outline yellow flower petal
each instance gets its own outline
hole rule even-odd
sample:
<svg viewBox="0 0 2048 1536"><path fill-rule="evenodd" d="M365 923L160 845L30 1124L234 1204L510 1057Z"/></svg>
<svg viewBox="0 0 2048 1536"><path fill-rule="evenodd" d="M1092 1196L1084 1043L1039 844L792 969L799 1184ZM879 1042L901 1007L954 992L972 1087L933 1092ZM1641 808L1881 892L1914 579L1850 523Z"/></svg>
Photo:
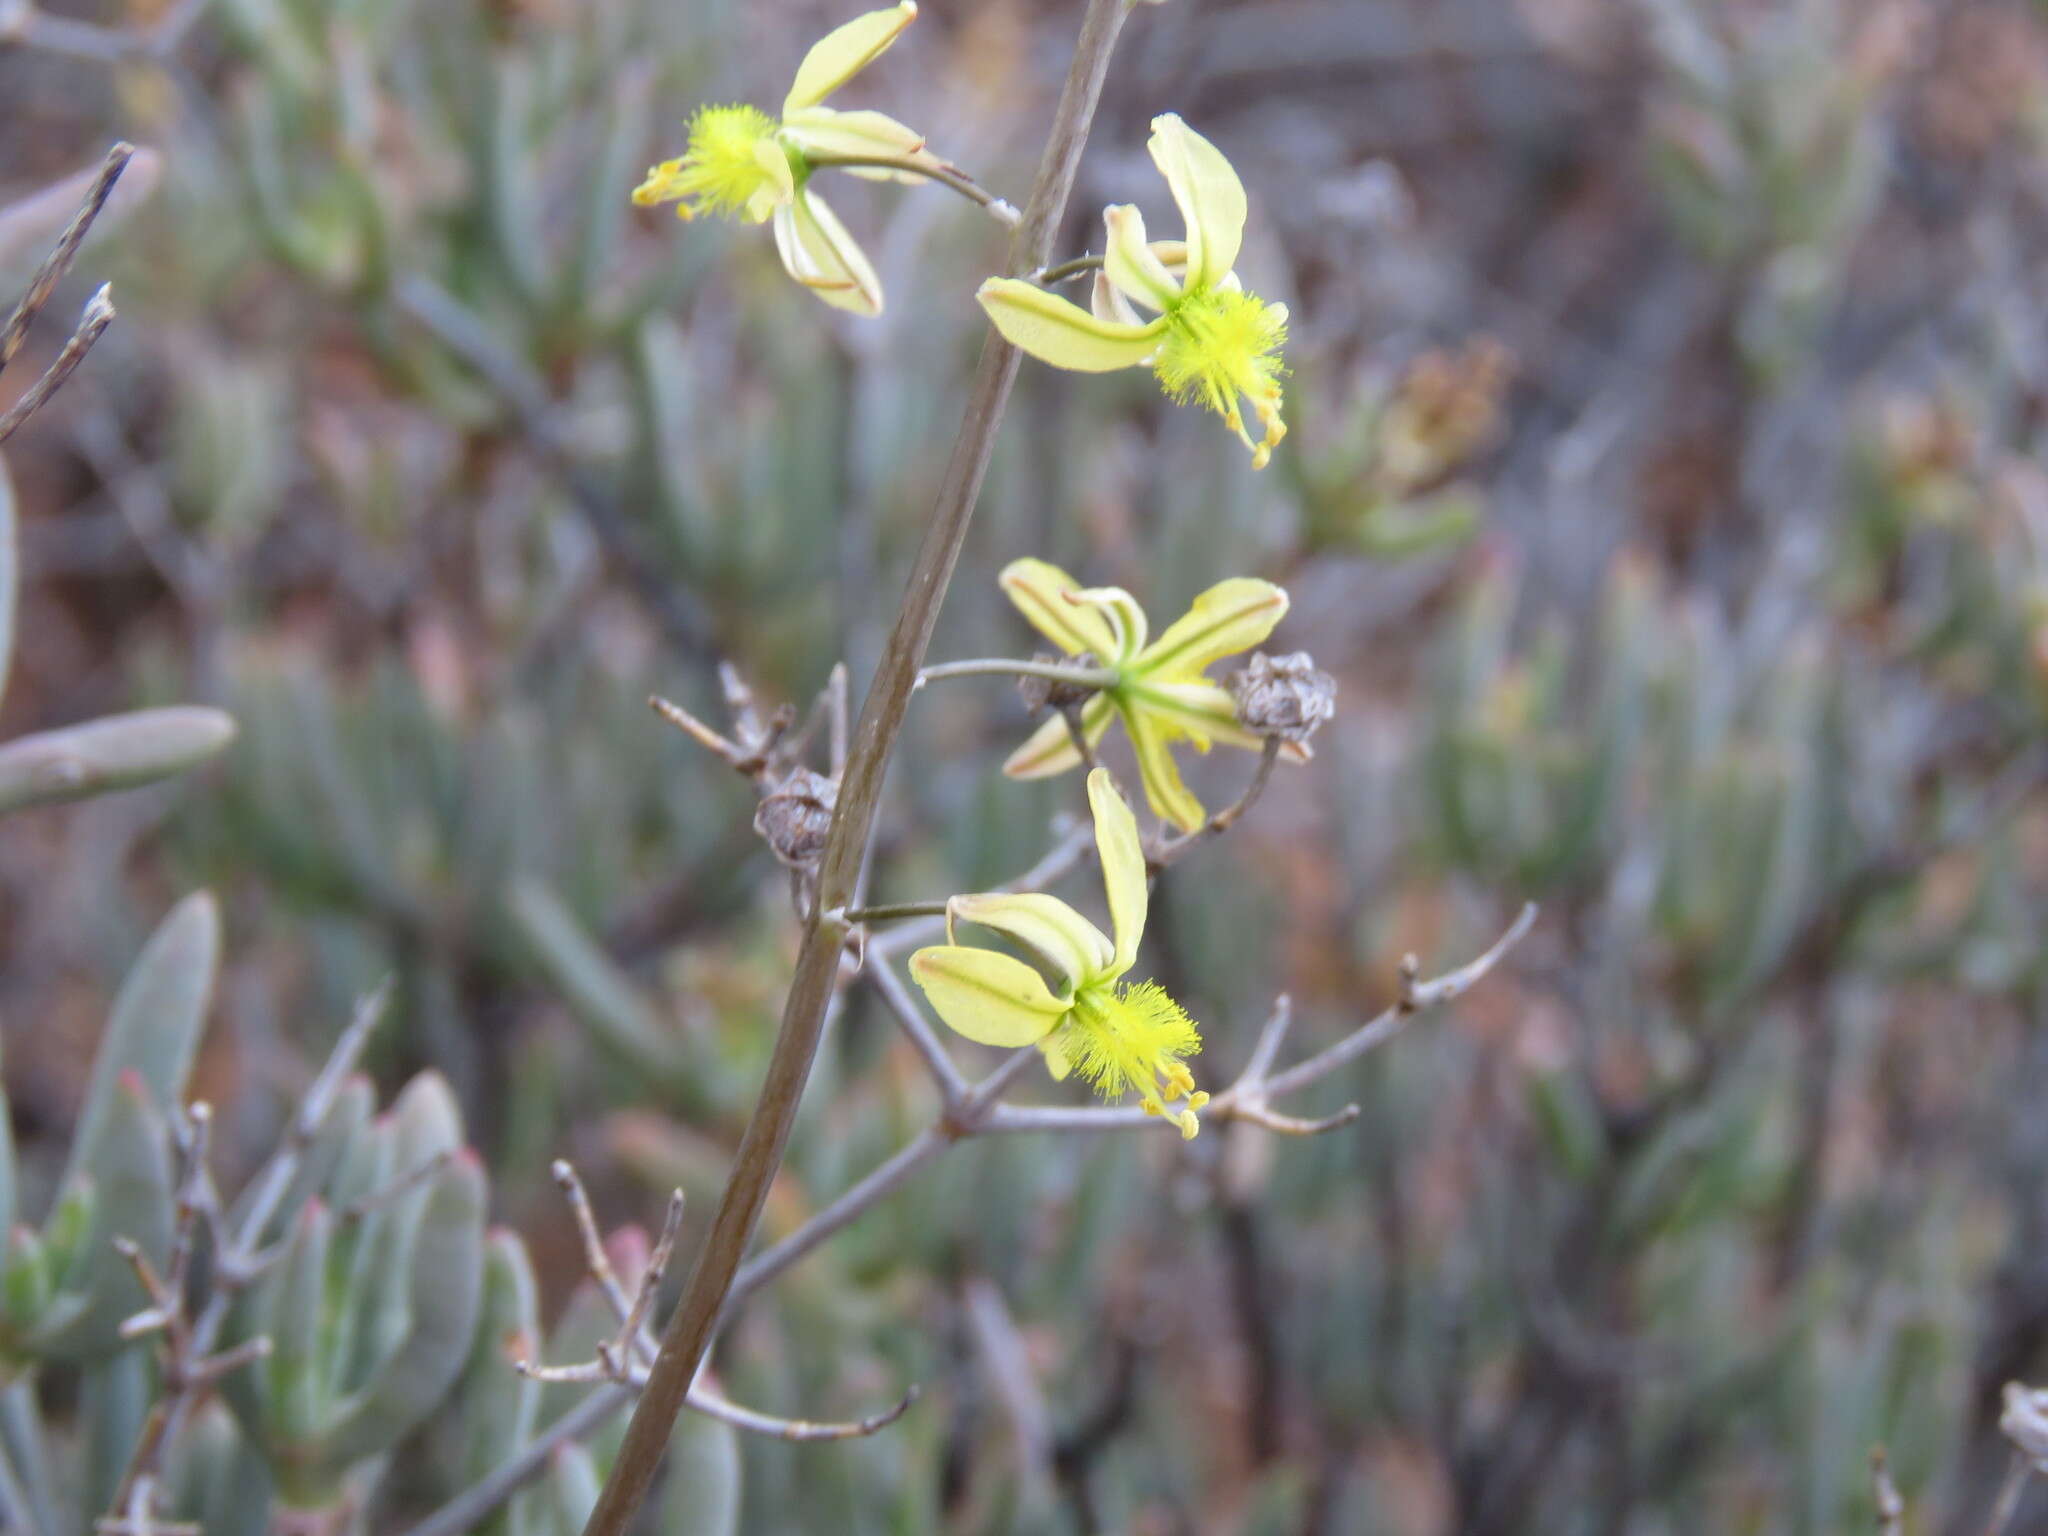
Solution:
<svg viewBox="0 0 2048 1536"><path fill-rule="evenodd" d="M811 48L805 56L783 106L783 116L817 105L885 51L918 15L916 0L903 0L899 5L861 15L833 30Z"/></svg>
<svg viewBox="0 0 2048 1536"><path fill-rule="evenodd" d="M1125 706L1120 712L1132 743L1147 801L1154 813L1183 831L1192 831L1202 825L1207 816L1203 806L1183 782L1168 745L1176 728L1143 707Z"/></svg>
<svg viewBox="0 0 2048 1536"><path fill-rule="evenodd" d="M1056 715L1041 724L1005 762L1002 770L1008 778L1033 779L1052 776L1079 766L1083 762L1064 717ZM1083 732L1091 748L1099 744L1114 716L1114 706L1108 695L1096 694L1082 706Z"/></svg>
<svg viewBox="0 0 2048 1536"><path fill-rule="evenodd" d="M1066 600L1076 606L1092 606L1102 613L1114 635L1115 645L1112 653L1098 658L1105 666L1119 666L1134 659L1145 646L1149 630L1148 623L1141 607L1127 590L1116 587L1074 589Z"/></svg>
<svg viewBox="0 0 2048 1536"><path fill-rule="evenodd" d="M1138 670L1164 678L1200 672L1219 658L1247 651L1264 641L1287 611L1290 601L1285 590L1267 581L1251 578L1231 578L1218 583L1196 596L1187 613L1177 620L1138 658Z"/></svg>
<svg viewBox="0 0 2048 1536"><path fill-rule="evenodd" d="M1097 768L1088 775L1088 791L1114 936L1114 961L1110 976L1119 976L1132 965L1147 920L1148 892L1146 864L1135 818L1106 769Z"/></svg>
<svg viewBox="0 0 2048 1536"><path fill-rule="evenodd" d="M788 157L779 143L772 140L762 140L755 145L755 158L765 177L763 184L749 199L743 212L749 222L757 224L767 221L776 208L792 202L797 197L794 176Z"/></svg>
<svg viewBox="0 0 2048 1536"><path fill-rule="evenodd" d="M1151 242L1152 251L1177 286L1185 287L1187 281L1188 261L1188 246L1185 240L1159 240Z"/></svg>
<svg viewBox="0 0 2048 1536"><path fill-rule="evenodd" d="M1031 1045L1048 1034L1071 1005L1053 995L1037 971L1021 961L994 951L949 945L920 949L910 957L909 970L942 1020L952 1029L975 1042L1004 1048Z"/></svg>
<svg viewBox="0 0 2048 1536"><path fill-rule="evenodd" d="M1188 289L1205 289L1220 284L1236 263L1247 213L1247 198L1241 182L1222 153L1172 113L1154 118L1148 147L1187 223Z"/></svg>
<svg viewBox="0 0 2048 1536"><path fill-rule="evenodd" d="M1221 687L1202 678L1175 683L1147 682L1133 685L1125 697L1132 708L1156 717L1167 729L1168 738L1185 734L1201 752L1207 752L1214 741L1257 750L1262 740L1241 727L1236 720L1235 700Z"/></svg>
<svg viewBox="0 0 2048 1536"><path fill-rule="evenodd" d="M1075 371L1106 372L1142 365L1149 360L1166 325L1164 316L1140 327L1100 320L1075 304L1020 279L999 278L986 281L976 295L1000 333L1015 346L1049 364Z"/></svg>
<svg viewBox="0 0 2048 1536"><path fill-rule="evenodd" d="M1075 987L1103 972L1115 955L1114 945L1094 924L1061 899L1041 893L992 893L954 897L948 905L949 924L956 920L994 929L1025 945Z"/></svg>
<svg viewBox="0 0 2048 1536"><path fill-rule="evenodd" d="M1224 689L1202 678L1168 683L1149 679L1128 684L1124 694L1131 708L1155 715L1172 733L1186 734L1202 752L1215 743L1259 751L1264 740L1238 723L1234 700ZM1305 743L1283 742L1280 751L1282 761L1304 763L1312 759L1312 749Z"/></svg>
<svg viewBox="0 0 2048 1536"><path fill-rule="evenodd" d="M925 149L925 138L916 131L876 110L841 111L815 106L787 114L782 125L782 138L810 160L832 157L908 160L940 171L946 163ZM848 173L871 178L918 182L925 178L909 173L877 168L847 167Z"/></svg>
<svg viewBox="0 0 2048 1536"><path fill-rule="evenodd" d="M1095 318L1106 323L1136 327L1144 323L1123 292L1111 283L1105 272L1098 270L1093 277L1090 293L1090 310Z"/></svg>
<svg viewBox="0 0 2048 1536"><path fill-rule="evenodd" d="M864 253L827 205L806 190L774 209L773 226L778 252L789 275L832 306L873 318L882 312L883 298L879 281Z"/></svg>
<svg viewBox="0 0 2048 1536"><path fill-rule="evenodd" d="M1049 1074L1056 1081L1063 1081L1072 1071L1072 1059L1060 1035L1056 1032L1046 1036L1037 1042Z"/></svg>
<svg viewBox="0 0 2048 1536"><path fill-rule="evenodd" d="M1068 656L1091 652L1100 665L1109 665L1117 656L1117 634L1099 608L1073 602L1068 595L1082 590L1080 584L1063 570L1044 561L1027 557L1010 562L998 576L1001 588L1030 625Z"/></svg>
<svg viewBox="0 0 2048 1536"><path fill-rule="evenodd" d="M1156 310L1164 310L1180 296L1181 289L1147 241L1143 217L1133 205L1113 205L1105 210L1106 243L1103 272L1125 295Z"/></svg>

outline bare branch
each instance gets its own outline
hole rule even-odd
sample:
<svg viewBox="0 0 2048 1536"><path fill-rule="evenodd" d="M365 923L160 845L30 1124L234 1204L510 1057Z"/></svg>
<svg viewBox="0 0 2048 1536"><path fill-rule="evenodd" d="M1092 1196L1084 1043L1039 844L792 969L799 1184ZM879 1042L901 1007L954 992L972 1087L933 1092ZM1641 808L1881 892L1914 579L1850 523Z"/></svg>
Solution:
<svg viewBox="0 0 2048 1536"><path fill-rule="evenodd" d="M596 1389L484 1476L408 1530L402 1536L465 1536L515 1493L547 1468L558 1450L595 1432L633 1400L633 1388L614 1383Z"/></svg>
<svg viewBox="0 0 2048 1536"><path fill-rule="evenodd" d="M39 266L23 296L0 329L0 371L14 358L28 329L72 265L87 233L98 217L121 174L135 153L134 146L122 140L110 147L81 204L48 257ZM101 288L99 298L107 291Z"/></svg>
<svg viewBox="0 0 2048 1536"><path fill-rule="evenodd" d="M1044 1393L1032 1369L1029 1352L1000 1290L989 1279L978 1277L967 1282L964 1295L971 1334L990 1380L1014 1430L1022 1479L1033 1493L1041 1496L1051 1487L1054 1438L1052 1414Z"/></svg>
<svg viewBox="0 0 2048 1536"><path fill-rule="evenodd" d="M1230 1107L1229 1118L1245 1121L1276 1133L1300 1137L1315 1136L1339 1129L1358 1119L1362 1113L1361 1106L1353 1101L1332 1115L1313 1119L1303 1119L1282 1114L1272 1110L1259 1101L1241 1098Z"/></svg>
<svg viewBox="0 0 2048 1536"><path fill-rule="evenodd" d="M746 755L742 749L680 706L656 694L648 699L649 706L666 721L683 731L712 753L730 764L736 765Z"/></svg>
<svg viewBox="0 0 2048 1536"><path fill-rule="evenodd" d="M734 1279L726 1306L729 1311L750 1294L812 1251L870 1207L900 1186L912 1172L935 1158L949 1146L954 1138L935 1127L926 1129L791 1234L743 1264Z"/></svg>
<svg viewBox="0 0 2048 1536"><path fill-rule="evenodd" d="M1512 925L1487 951L1461 968L1427 983L1416 984L1404 969L1402 993L1395 1005L1334 1045L1266 1081L1266 1096L1285 1095L1307 1086L1381 1045L1399 1031L1414 1014L1456 999L1491 972L1504 956L1529 933L1538 912L1534 903L1525 904Z"/></svg>
<svg viewBox="0 0 2048 1536"><path fill-rule="evenodd" d="M1291 1026L1292 1020L1292 1004L1290 995L1283 993L1278 996L1240 1076L1240 1082L1263 1082Z"/></svg>
<svg viewBox="0 0 2048 1536"><path fill-rule="evenodd" d="M334 1098L382 1015L391 990L388 980L363 998L303 1099L298 1112L254 1180L241 1218L231 1232L223 1230L219 1200L204 1163L210 1140L211 1110L201 1102L188 1107L180 1137L181 1174L168 1278L159 1277L137 1246L126 1242L119 1249L134 1268L152 1305L123 1324L125 1337L160 1330L164 1336L160 1357L165 1391L145 1421L109 1515L95 1524L98 1530L114 1533L170 1532L176 1528L153 1520L154 1499L163 1460L201 1394L226 1374L269 1355L272 1343L261 1335L218 1354L210 1353L235 1293L264 1268L261 1240ZM214 1291L197 1318L188 1320L184 1290L198 1222L214 1222L218 1241Z"/></svg>
<svg viewBox="0 0 2048 1536"><path fill-rule="evenodd" d="M87 303L76 328L56 358L35 383L5 412L0 414L0 445L4 443L41 408L72 374L116 315L110 296L110 285L103 285Z"/></svg>
<svg viewBox="0 0 2048 1536"><path fill-rule="evenodd" d="M1196 845L1225 832L1252 807L1265 791L1285 743L1280 736L1270 735L1264 738L1261 753L1248 785L1236 801L1214 814L1199 827L1162 842L1147 858L1148 870L1156 875Z"/></svg>
<svg viewBox="0 0 2048 1536"><path fill-rule="evenodd" d="M890 964L884 962L864 968L863 975L881 996L934 1080L945 1105L951 1108L967 1093L968 1085L926 1017L923 1008Z"/></svg>
<svg viewBox="0 0 2048 1536"><path fill-rule="evenodd" d="M779 1418L739 1406L699 1385L692 1388L686 1400L691 1409L750 1433L793 1442L833 1441L868 1437L896 1422L920 1397L920 1389L913 1384L893 1406L867 1418L846 1422L814 1421Z"/></svg>
<svg viewBox="0 0 2048 1536"><path fill-rule="evenodd" d="M646 1266L632 1304L621 1319L621 1328L615 1351L623 1354L629 1347L642 1350L645 1325L655 1297L666 1275L685 1210L685 1193L679 1188L672 1192L662 1230Z"/></svg>
<svg viewBox="0 0 2048 1536"><path fill-rule="evenodd" d="M939 1123L926 1129L783 1239L747 1260L735 1274L717 1321L721 1328L742 1303L897 1189L959 1139L982 1134L1032 1131L1137 1129L1170 1123L1131 1107L1016 1107L999 1102L1003 1093L1039 1058L1034 1047L1011 1052L994 1071L957 1094ZM1530 929L1537 914L1529 905L1489 950L1467 965L1424 984L1404 962L1397 1004L1343 1041L1276 1078L1263 1076L1282 1047L1292 1017L1288 998L1277 999L1237 1084L1206 1106L1208 1120L1243 1119L1281 1134L1309 1135L1335 1129L1358 1116L1355 1104L1320 1120L1302 1120L1276 1113L1265 1103L1268 1095L1305 1086L1393 1036L1390 1022L1458 997L1491 970ZM540 1471L555 1447L589 1433L627 1403L641 1374L599 1361L575 1366L534 1368L540 1379L607 1382L605 1386L529 1446L404 1536L458 1536ZM1041 886L1078 861L1088 847L1087 829L1078 829L1011 886ZM877 965L869 974L876 985L914 1017L938 1058L944 1054L901 981ZM874 942L876 952L920 924L907 923ZM688 1406L716 1415L693 1384ZM881 1428L888 1417L859 1422ZM755 1416L759 1423L800 1424Z"/></svg>
<svg viewBox="0 0 2048 1536"><path fill-rule="evenodd" d="M2017 1512L2032 1470L2028 1460L2023 1454L2015 1452L1983 1531L1983 1536L2003 1536Z"/></svg>
<svg viewBox="0 0 2048 1536"><path fill-rule="evenodd" d="M571 1204L583 1246L587 1271L609 1303L620 1326L615 1338L598 1344L594 1360L551 1366L528 1360L514 1362L520 1375L545 1383L572 1384L609 1383L637 1391L644 1386L657 1348L645 1325L672 1255L686 1206L682 1190L673 1190L660 1235L630 1298L608 1255L585 1187L572 1165L559 1159L551 1172ZM899 1419L918 1395L915 1386L892 1408L863 1419L843 1422L785 1419L736 1405L702 1382L693 1383L685 1402L691 1409L744 1430L787 1441L812 1441L857 1438L874 1433Z"/></svg>
<svg viewBox="0 0 2048 1536"><path fill-rule="evenodd" d="M551 1175L569 1202L582 1244L587 1272L598 1285L617 1319L623 1320L631 1311L631 1303L607 1253L587 1191L574 1167L564 1158L552 1163Z"/></svg>

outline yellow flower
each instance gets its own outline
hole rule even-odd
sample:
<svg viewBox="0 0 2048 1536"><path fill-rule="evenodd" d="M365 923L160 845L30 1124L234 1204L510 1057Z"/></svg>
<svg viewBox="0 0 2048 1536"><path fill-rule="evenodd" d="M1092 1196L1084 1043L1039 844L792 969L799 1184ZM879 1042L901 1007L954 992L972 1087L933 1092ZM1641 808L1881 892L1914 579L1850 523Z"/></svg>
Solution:
<svg viewBox="0 0 2048 1536"><path fill-rule="evenodd" d="M1076 1071L1107 1099L1135 1090L1145 1111L1173 1119L1187 1139L1199 1130L1196 1113L1207 1101L1183 1059L1200 1051L1199 1032L1180 1005L1155 983L1122 983L1133 964L1148 912L1147 873L1136 822L1105 769L1089 775L1088 787L1112 928L1112 938L1062 900L1038 893L958 896L948 903L948 938L956 921L992 928L1034 955L1061 983L1056 994L1038 969L1003 952L951 943L919 950L909 959L912 974L945 1024L973 1041L1000 1047L1038 1046L1055 1080Z"/></svg>
<svg viewBox="0 0 2048 1536"><path fill-rule="evenodd" d="M1106 208L1106 253L1093 290L1092 313L1030 282L1005 278L986 281L978 296L999 331L1017 347L1057 367L1094 373L1149 365L1167 393L1180 403L1197 402L1220 414L1253 453L1253 468L1263 467L1287 430L1280 416L1287 309L1244 292L1233 271L1248 207L1244 188L1223 154L1172 113L1154 119L1149 148L1186 222L1184 242L1148 242L1142 217L1133 205ZM1238 401L1248 400L1264 434L1256 443L1247 431ZM1133 304L1157 312L1143 322Z"/></svg>
<svg viewBox="0 0 2048 1536"><path fill-rule="evenodd" d="M1254 578L1229 578L1196 597L1189 611L1148 644L1147 618L1131 595L1119 588L1085 589L1057 567L1029 557L1009 564L999 577L1003 589L1028 622L1069 656L1090 654L1097 666L1118 676L1081 706L1081 724L1090 747L1100 741L1113 718L1121 718L1133 745L1147 801L1156 814L1187 832L1201 826L1205 809L1183 782L1168 746L1185 737L1204 753L1214 741L1259 751L1263 740L1239 725L1233 696L1202 674L1215 661L1261 644L1288 610L1288 594L1275 584ZM1083 761L1063 717L1047 720L1004 764L1004 773L1017 778L1039 778L1063 772ZM1297 761L1308 758L1306 746L1288 742L1282 752Z"/></svg>
<svg viewBox="0 0 2048 1536"><path fill-rule="evenodd" d="M914 168L951 169L925 150L921 135L877 111L834 111L821 102L887 49L917 15L915 0L903 0L896 6L862 15L836 29L809 50L785 101L780 119L749 105L703 106L691 117L685 154L653 167L632 197L639 207L674 202L682 219L708 213L772 223L778 252L788 274L828 304L871 317L884 307L880 284L864 252L808 182L817 166L841 164L855 175L912 182L924 180Z"/></svg>

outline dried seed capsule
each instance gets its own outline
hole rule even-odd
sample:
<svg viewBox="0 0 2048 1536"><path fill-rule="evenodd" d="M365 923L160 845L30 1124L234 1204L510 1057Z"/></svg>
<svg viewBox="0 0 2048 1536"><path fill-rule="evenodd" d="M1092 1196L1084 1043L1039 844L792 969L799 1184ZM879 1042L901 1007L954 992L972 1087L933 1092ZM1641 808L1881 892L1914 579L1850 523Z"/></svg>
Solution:
<svg viewBox="0 0 2048 1536"><path fill-rule="evenodd" d="M1029 674L1020 677L1018 687L1027 709L1035 716L1049 709L1062 709L1083 703L1097 691L1092 685ZM1038 663L1070 666L1077 669L1092 669L1102 666L1091 652L1084 651L1071 656L1061 657L1041 652L1032 659Z"/></svg>
<svg viewBox="0 0 2048 1536"><path fill-rule="evenodd" d="M798 869L814 868L824 851L838 792L838 782L801 766L791 771L761 800L753 824L780 862Z"/></svg>
<svg viewBox="0 0 2048 1536"><path fill-rule="evenodd" d="M1336 686L1333 676L1317 669L1307 651L1274 657L1262 652L1254 654L1247 666L1231 674L1227 684L1237 704L1239 723L1260 736L1276 736L1295 743L1305 742L1323 722L1333 717Z"/></svg>

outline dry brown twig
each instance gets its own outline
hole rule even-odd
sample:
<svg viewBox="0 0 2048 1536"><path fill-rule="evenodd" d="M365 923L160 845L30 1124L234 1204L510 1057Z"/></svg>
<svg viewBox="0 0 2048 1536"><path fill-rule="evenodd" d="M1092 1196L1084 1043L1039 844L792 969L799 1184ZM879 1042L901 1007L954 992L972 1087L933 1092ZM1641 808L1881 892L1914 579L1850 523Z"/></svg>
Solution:
<svg viewBox="0 0 2048 1536"><path fill-rule="evenodd" d="M213 1117L209 1104L197 1101L188 1108L179 1140L181 1175L175 1200L172 1242L161 1274L136 1242L118 1237L114 1246L131 1267L150 1305L122 1322L119 1336L129 1341L156 1333L162 1394L152 1406L107 1516L96 1522L96 1530L128 1536L167 1535L180 1527L156 1519L155 1500L172 1432L191 1404L229 1373L268 1356L272 1342L260 1335L228 1350L210 1353L214 1329L203 1333L188 1311L190 1268L201 1224L219 1209L205 1165Z"/></svg>
<svg viewBox="0 0 2048 1536"><path fill-rule="evenodd" d="M636 1391L643 1386L657 1347L647 1325L654 1301L667 1271L684 1212L684 1192L673 1190L659 1236L642 1271L630 1291L619 1276L604 1243L587 1190L572 1165L560 1159L553 1166L553 1176L571 1207L583 1249L586 1271L613 1312L619 1329L611 1339L599 1342L592 1361L550 1366L529 1359L514 1363L523 1376L548 1383L610 1383ZM790 1419L765 1414L737 1405L701 1382L693 1383L685 1403L690 1409L745 1431L787 1441L816 1441L858 1438L873 1434L899 1419L919 1395L914 1386L891 1408L859 1420L839 1422Z"/></svg>
<svg viewBox="0 0 2048 1536"><path fill-rule="evenodd" d="M107 153L82 202L51 251L31 278L28 288L0 328L0 371L16 357L29 329L71 267L82 244L135 151L133 145L118 141ZM56 358L11 407L0 414L0 445L18 431L54 394L73 373L115 316L109 285L102 285L87 303L73 331Z"/></svg>
<svg viewBox="0 0 2048 1536"><path fill-rule="evenodd" d="M326 1113L383 1015L390 989L388 981L363 999L307 1091L279 1143L254 1177L239 1220L230 1227L207 1165L212 1119L210 1107L201 1101L188 1107L177 1134L180 1175L174 1206L173 1238L161 1275L133 1241L117 1239L117 1248L135 1271L149 1304L121 1325L124 1339L159 1334L160 1394L145 1421L109 1511L94 1527L108 1536L177 1536L182 1527L157 1519L155 1508L166 1458L191 1413L224 1375L269 1355L271 1342L260 1335L222 1352L212 1350L235 1294L261 1275L273 1256L262 1248L263 1237ZM214 1253L212 1293L195 1318L190 1311L191 1266L202 1224L210 1234Z"/></svg>
<svg viewBox="0 0 2048 1536"><path fill-rule="evenodd" d="M955 1144L976 1135L1040 1130L1123 1131L1168 1124L1132 1108L1009 1106L999 1101L1038 1059L1032 1047L1012 1052L980 1080L970 1080L956 1067L908 987L885 961L942 930L943 919L921 918L898 925L872 943L862 978L891 1010L933 1081L942 1106L936 1121L783 1238L749 1258L737 1271L716 1321L722 1328L744 1302L884 1199ZM1403 965L1395 1004L1324 1050L1281 1072L1271 1071L1293 1018L1288 998L1279 998L1236 1082L1204 1110L1210 1121L1238 1119L1279 1134L1310 1135L1336 1129L1358 1116L1355 1104L1323 1119L1296 1119L1271 1109L1272 1096L1299 1091L1395 1037L1416 1015L1460 997L1494 968L1528 933L1537 914L1532 904L1485 952L1464 966L1428 981L1420 980L1411 956ZM404 1534L408 1536L460 1536L546 1468L556 1449L590 1434L632 1404L645 1378L644 1369L609 1374L588 1364L533 1368L538 1372L569 1372L549 1379L601 1382L595 1391L485 1476ZM686 1404L750 1431L796 1439L845 1438L848 1433L870 1434L894 1421L915 1397L910 1394L891 1409L870 1419L829 1426L761 1417L719 1398L714 1408L691 1396ZM1076 827L1059 836L1047 857L1009 886L1036 889L1084 860L1092 845L1089 829ZM569 1169L562 1182L582 1235L587 1268L601 1286L610 1267L580 1185ZM640 1304L613 1276L625 1313ZM610 1286L605 1289L615 1314L624 1317Z"/></svg>

